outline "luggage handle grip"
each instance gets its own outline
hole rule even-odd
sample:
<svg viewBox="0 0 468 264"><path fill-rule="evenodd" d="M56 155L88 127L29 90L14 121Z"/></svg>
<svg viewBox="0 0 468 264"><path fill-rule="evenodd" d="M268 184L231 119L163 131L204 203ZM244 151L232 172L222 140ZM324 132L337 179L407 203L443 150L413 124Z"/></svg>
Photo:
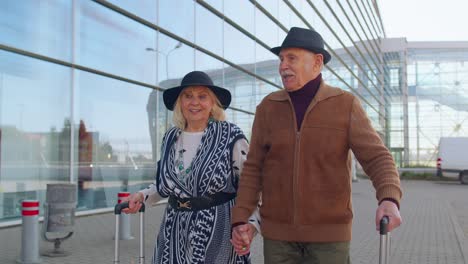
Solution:
<svg viewBox="0 0 468 264"><path fill-rule="evenodd" d="M383 216L380 222L380 235L386 235L388 233L389 217L387 216Z"/></svg>
<svg viewBox="0 0 468 264"><path fill-rule="evenodd" d="M115 205L114 211L115 217L115 236L114 238L115 242L114 263L115 264L116 264L120 263L119 258L119 239L120 233L119 235L120 216L123 209L128 208L129 208L129 204L127 200L126 202L119 203ZM139 264L144 264L145 260L144 243L145 239L144 238L144 219L145 205L142 201L141 204L141 208L139 209L140 215L140 249Z"/></svg>
<svg viewBox="0 0 468 264"><path fill-rule="evenodd" d="M115 215L120 215L123 209L128 208L129 208L129 204L127 200L126 202L119 203L115 205L114 212ZM145 204L143 203L141 203L141 208L139 210L140 213L144 213L145 211Z"/></svg>

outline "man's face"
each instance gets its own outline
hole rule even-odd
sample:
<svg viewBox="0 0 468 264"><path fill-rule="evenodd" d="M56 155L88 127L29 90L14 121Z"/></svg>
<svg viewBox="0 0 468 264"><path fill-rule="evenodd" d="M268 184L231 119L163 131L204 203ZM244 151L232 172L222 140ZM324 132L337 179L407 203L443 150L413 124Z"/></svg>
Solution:
<svg viewBox="0 0 468 264"><path fill-rule="evenodd" d="M302 88L305 84L314 79L318 76L321 70L321 65L323 61L323 55L319 54L315 54L307 50L300 48L282 48L279 54L280 62L279 71L284 87L288 91L294 91Z"/></svg>

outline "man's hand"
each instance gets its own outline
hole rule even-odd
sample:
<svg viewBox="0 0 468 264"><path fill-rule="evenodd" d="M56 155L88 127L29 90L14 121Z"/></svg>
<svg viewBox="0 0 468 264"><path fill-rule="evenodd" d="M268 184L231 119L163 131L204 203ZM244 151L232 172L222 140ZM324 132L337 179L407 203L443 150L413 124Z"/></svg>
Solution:
<svg viewBox="0 0 468 264"><path fill-rule="evenodd" d="M233 228L232 233L232 237L231 242L236 252L239 256L247 255L250 251L250 246L253 239L257 232L255 226L249 223L250 224L247 224L239 225Z"/></svg>
<svg viewBox="0 0 468 264"><path fill-rule="evenodd" d="M376 225L376 230L380 230L380 220L384 217L382 216L387 216L389 217L389 221L388 230L389 232L398 227L402 224L402 219L399 212L397 205L393 202L389 201L382 201L378 208L377 208L375 221Z"/></svg>
<svg viewBox="0 0 468 264"><path fill-rule="evenodd" d="M144 198L143 193L137 192L136 192L127 197L122 198L122 202L124 202L128 201L129 205L129 208L126 208L121 211L127 214L131 213L132 214L136 213L140 210L141 206L142 201L143 203Z"/></svg>

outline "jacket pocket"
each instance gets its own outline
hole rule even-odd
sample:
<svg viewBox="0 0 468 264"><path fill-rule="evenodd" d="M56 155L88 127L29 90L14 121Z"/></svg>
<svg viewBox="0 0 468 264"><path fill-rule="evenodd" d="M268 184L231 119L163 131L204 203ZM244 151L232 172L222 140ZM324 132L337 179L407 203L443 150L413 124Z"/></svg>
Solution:
<svg viewBox="0 0 468 264"><path fill-rule="evenodd" d="M264 182L263 190L262 195L262 204L260 210L262 221L265 220L272 221L278 223L291 223L292 220L293 208L291 189L292 189L291 181L291 177L288 177L288 174L284 174L280 173L277 177L273 178L273 173L268 175L263 176L271 178ZM283 181L280 181L281 176L283 177ZM282 171L279 168L278 171Z"/></svg>
<svg viewBox="0 0 468 264"><path fill-rule="evenodd" d="M314 224L318 223L325 224L344 224L348 223L352 220L353 216L351 205L351 192L346 188L326 187L328 188L322 188L308 192L309 199L303 200L303 205L305 210L301 210L301 219L303 220L303 224Z"/></svg>

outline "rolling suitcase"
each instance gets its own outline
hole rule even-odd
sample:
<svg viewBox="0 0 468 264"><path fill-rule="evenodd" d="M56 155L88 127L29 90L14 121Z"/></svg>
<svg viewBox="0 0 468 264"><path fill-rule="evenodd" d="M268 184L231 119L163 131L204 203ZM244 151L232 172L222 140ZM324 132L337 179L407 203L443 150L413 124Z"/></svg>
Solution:
<svg viewBox="0 0 468 264"><path fill-rule="evenodd" d="M120 263L119 258L119 245L120 241L119 232L120 216L122 212L123 209L128 208L128 202L124 202L116 205L114 210L115 218L115 238L114 259L114 263ZM142 205L139 211L140 218L140 222L139 226L140 232L139 240L140 247L139 260L138 264L144 264L145 260L144 247L144 219L145 205L143 202Z"/></svg>
<svg viewBox="0 0 468 264"><path fill-rule="evenodd" d="M388 228L389 220L388 216L385 216L381 219L380 224L380 239L379 260L379 264L388 264L389 262L390 248L390 232L388 232Z"/></svg>

